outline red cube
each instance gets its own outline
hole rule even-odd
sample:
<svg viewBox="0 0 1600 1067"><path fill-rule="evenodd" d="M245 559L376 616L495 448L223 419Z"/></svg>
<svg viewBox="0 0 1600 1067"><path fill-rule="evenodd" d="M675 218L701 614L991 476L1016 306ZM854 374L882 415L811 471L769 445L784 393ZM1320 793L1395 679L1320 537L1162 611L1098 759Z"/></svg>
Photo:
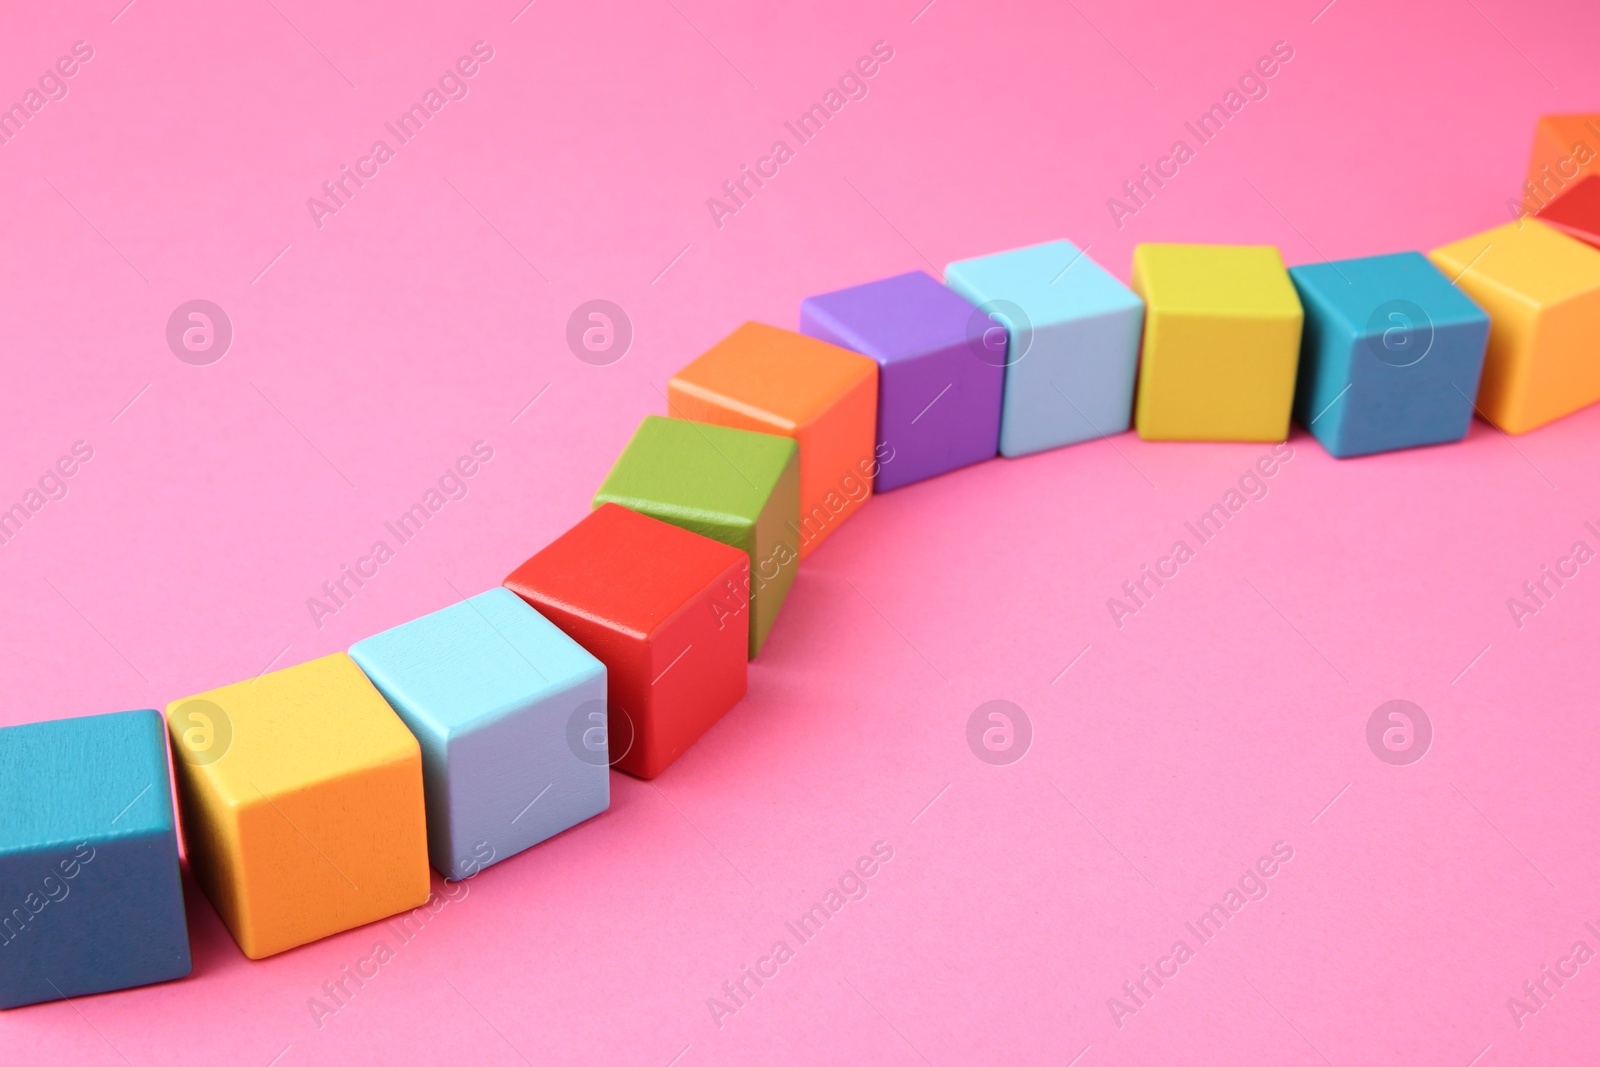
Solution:
<svg viewBox="0 0 1600 1067"><path fill-rule="evenodd" d="M655 778L745 695L747 685L749 585L748 555L743 551L608 502L516 569L503 583L600 660L607 670L609 760L614 767L642 778Z"/></svg>
<svg viewBox="0 0 1600 1067"><path fill-rule="evenodd" d="M1600 249L1600 175L1587 175L1568 187L1536 213L1536 218L1570 236Z"/></svg>

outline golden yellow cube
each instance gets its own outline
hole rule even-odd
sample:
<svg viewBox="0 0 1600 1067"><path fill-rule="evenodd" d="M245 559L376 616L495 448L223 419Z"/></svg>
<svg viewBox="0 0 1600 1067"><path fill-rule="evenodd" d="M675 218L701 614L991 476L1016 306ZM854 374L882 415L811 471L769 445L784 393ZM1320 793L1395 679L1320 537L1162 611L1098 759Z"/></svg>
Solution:
<svg viewBox="0 0 1600 1067"><path fill-rule="evenodd" d="M1600 400L1600 252L1539 222L1510 223L1434 250L1429 256L1438 268L1492 317L1488 345L1477 400L1479 413L1508 433L1524 433Z"/></svg>
<svg viewBox="0 0 1600 1067"><path fill-rule="evenodd" d="M1287 438L1299 353L1304 311L1277 248L1269 246L1142 244L1134 250L1131 286L1147 303L1134 422L1142 439L1160 440L1281 441Z"/></svg>
<svg viewBox="0 0 1600 1067"><path fill-rule="evenodd" d="M418 742L351 658L342 652L173 702L165 710L174 748L184 835L191 869L247 957L260 958L418 906L430 896L421 756Z"/></svg>

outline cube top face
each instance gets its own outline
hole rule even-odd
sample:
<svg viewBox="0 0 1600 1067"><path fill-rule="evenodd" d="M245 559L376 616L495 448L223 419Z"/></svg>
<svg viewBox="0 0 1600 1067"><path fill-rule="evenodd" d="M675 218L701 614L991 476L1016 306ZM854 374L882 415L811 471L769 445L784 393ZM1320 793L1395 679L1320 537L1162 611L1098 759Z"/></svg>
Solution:
<svg viewBox="0 0 1600 1067"><path fill-rule="evenodd" d="M798 444L786 437L660 416L646 416L594 497L595 507L610 501L694 529L715 529L722 542L748 549L750 534L787 467L796 462Z"/></svg>
<svg viewBox="0 0 1600 1067"><path fill-rule="evenodd" d="M563 606L567 611L645 641L718 578L747 559L738 549L613 503L605 503L514 571L504 583L509 590Z"/></svg>
<svg viewBox="0 0 1600 1067"><path fill-rule="evenodd" d="M166 718L179 755L222 801L235 807L260 802L263 797L305 788L381 765L420 760L419 743L352 659L342 652L170 703Z"/></svg>
<svg viewBox="0 0 1600 1067"><path fill-rule="evenodd" d="M0 831L0 857L142 834L172 834L175 827L171 809L166 732L159 711L139 710L0 728Z"/></svg>
<svg viewBox="0 0 1600 1067"><path fill-rule="evenodd" d="M1278 250L1271 246L1234 246L1178 244L1143 244L1135 247L1133 259L1134 288L1147 300L1151 313L1264 318L1269 317L1298 318L1303 312Z"/></svg>
<svg viewBox="0 0 1600 1067"><path fill-rule="evenodd" d="M1319 310L1331 315L1357 339L1380 338L1397 327L1407 331L1463 325L1488 327L1488 315L1467 297L1422 254L1412 251L1292 267L1288 273L1302 297L1316 300ZM1396 363L1403 357L1399 355L1387 362Z"/></svg>
<svg viewBox="0 0 1600 1067"><path fill-rule="evenodd" d="M873 359L805 335L749 321L676 374L669 382L669 395L680 392L722 408L734 410L752 420L772 427L775 433L794 434L828 412L839 399L877 377L878 367Z"/></svg>
<svg viewBox="0 0 1600 1067"><path fill-rule="evenodd" d="M1574 183L1536 214L1538 220L1593 247L1600 248L1600 174L1590 174Z"/></svg>
<svg viewBox="0 0 1600 1067"><path fill-rule="evenodd" d="M509 589L496 588L363 640L352 647L349 654L390 702L405 709L407 723L442 743L479 729L545 699L602 676L605 668L596 659Z"/></svg>
<svg viewBox="0 0 1600 1067"><path fill-rule="evenodd" d="M1142 307L1140 297L1066 239L1054 241L951 263L945 268L946 284L977 306L996 301L1006 301L1021 307L1033 328Z"/></svg>
<svg viewBox="0 0 1600 1067"><path fill-rule="evenodd" d="M1543 115L1537 120L1527 179L1545 200L1553 190L1551 186L1570 181L1574 175L1600 173L1600 113Z"/></svg>
<svg viewBox="0 0 1600 1067"><path fill-rule="evenodd" d="M1459 285L1470 293L1474 286L1487 286L1532 308L1545 307L1594 292L1600 285L1600 252L1537 221L1529 223L1512 222L1435 249L1429 257Z"/></svg>
<svg viewBox="0 0 1600 1067"><path fill-rule="evenodd" d="M886 365L966 344L975 306L924 272L916 271L804 299L801 308L802 332L869 356Z"/></svg>

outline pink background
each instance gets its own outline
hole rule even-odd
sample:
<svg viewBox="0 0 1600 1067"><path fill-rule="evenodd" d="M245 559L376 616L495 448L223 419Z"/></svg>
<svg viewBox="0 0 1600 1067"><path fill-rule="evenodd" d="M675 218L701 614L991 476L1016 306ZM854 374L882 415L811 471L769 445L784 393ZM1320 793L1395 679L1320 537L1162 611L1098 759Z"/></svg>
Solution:
<svg viewBox="0 0 1600 1067"><path fill-rule="evenodd" d="M1599 13L1573 3L1249 3L1216 14L1185 5L830 2L763 11L717 0L329 6L300 0L97 0L8 11L0 38L0 99L14 100L80 38L96 55L0 154L5 385L0 394L0 501L9 506L79 439L95 456L0 554L5 723L143 707L317 656L486 587L571 524L671 372L747 317L792 326L803 295L1040 240L1067 236L1123 278L1137 241L1273 242L1291 263L1434 246L1506 220L1539 112L1600 108ZM1107 441L973 468L877 499L807 561L742 704L654 784L617 776L609 813L478 877L319 1030L306 1001L391 934L373 926L251 964L189 883L194 975L185 981L0 1015L7 1061L156 1064L397 1062L842 1063L1571 1063L1594 1058L1600 962L1591 962L1519 1030L1505 1002L1600 922L1594 711L1600 564L1591 564L1519 630L1505 601L1600 522L1599 409L1512 441L1480 422L1461 445L1337 463L1302 433L1269 489L1119 631L1105 603L1233 484L1265 447ZM1117 230L1104 203L1280 39L1296 56L1146 209ZM480 38L496 52L469 87L319 231L304 204ZM358 596L317 629L305 603L480 438L496 457ZM895 58L720 231L704 203L880 39ZM1269 887L1119 1029L1106 1005L1277 840L1295 850ZM738 1013L716 1025L706 1004L878 840L894 859ZM1436 728L1431 752L1406 768L1380 763L1364 741L1368 715L1393 697L1420 703ZM620 363L586 366L565 347L567 315L596 296L624 306L637 336ZM167 315L197 296L225 307L237 336L220 363L186 366L164 344ZM1023 706L1036 730L1031 752L1011 767L980 763L964 740L973 708L999 697Z"/></svg>

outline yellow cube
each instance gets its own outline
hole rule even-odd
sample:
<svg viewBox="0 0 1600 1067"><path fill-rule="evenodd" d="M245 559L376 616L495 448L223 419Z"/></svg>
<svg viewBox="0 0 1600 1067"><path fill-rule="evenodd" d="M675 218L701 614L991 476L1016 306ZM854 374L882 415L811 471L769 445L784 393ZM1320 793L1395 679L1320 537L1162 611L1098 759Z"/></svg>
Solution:
<svg viewBox="0 0 1600 1067"><path fill-rule="evenodd" d="M1142 439L1160 440L1281 441L1287 438L1299 353L1304 311L1276 247L1145 244L1135 247L1131 286L1147 303L1134 422Z"/></svg>
<svg viewBox="0 0 1600 1067"><path fill-rule="evenodd" d="M1600 400L1600 252L1539 222L1510 223L1431 251L1432 262L1492 317L1488 345L1477 400L1478 411L1506 433L1524 433Z"/></svg>
<svg viewBox="0 0 1600 1067"><path fill-rule="evenodd" d="M420 744L349 656L339 653L171 703L165 712L174 747L184 838L192 870L247 957L257 959L418 906L430 896Z"/></svg>

